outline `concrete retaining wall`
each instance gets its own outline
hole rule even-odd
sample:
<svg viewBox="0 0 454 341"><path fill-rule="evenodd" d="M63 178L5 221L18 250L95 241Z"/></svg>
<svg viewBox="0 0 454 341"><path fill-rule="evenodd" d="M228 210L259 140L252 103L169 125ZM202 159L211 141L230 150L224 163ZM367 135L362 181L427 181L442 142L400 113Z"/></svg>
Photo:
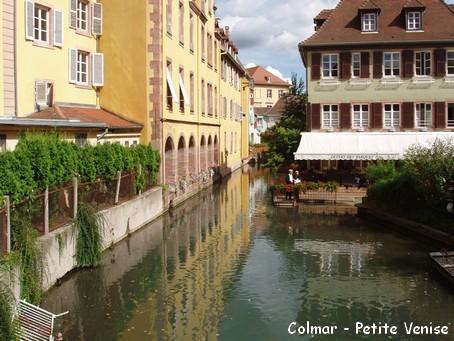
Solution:
<svg viewBox="0 0 454 341"><path fill-rule="evenodd" d="M158 187L150 190L129 201L120 204L99 213L104 216L106 223L104 234L103 243L104 250L123 239L131 233L142 227L163 213L162 187ZM61 278L67 273L76 267L75 250L76 237L71 225L68 224L55 231L51 232L47 235L40 238L45 254L44 260L46 268L43 289L47 290L55 284Z"/></svg>

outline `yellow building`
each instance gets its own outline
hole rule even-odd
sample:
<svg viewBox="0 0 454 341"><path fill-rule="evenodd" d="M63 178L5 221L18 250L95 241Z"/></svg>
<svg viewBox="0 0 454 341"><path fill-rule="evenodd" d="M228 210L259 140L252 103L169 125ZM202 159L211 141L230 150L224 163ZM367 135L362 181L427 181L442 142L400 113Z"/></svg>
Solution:
<svg viewBox="0 0 454 341"><path fill-rule="evenodd" d="M242 92L248 91L243 82L246 73L238 59L236 50L230 40L221 37L225 32L217 27L214 1L163 0L128 2L117 0L100 0L104 10L103 25L104 31L100 41L100 50L105 56L105 84L100 93L100 106L144 125L142 142L151 142L153 147L161 152L162 158L161 180L177 193L202 175L212 178L220 177L239 167L247 156L247 151L242 145L247 143L247 134L243 137L245 131L241 107L243 99Z"/></svg>
<svg viewBox="0 0 454 341"><path fill-rule="evenodd" d="M103 11L102 4L95 0L26 0L22 1L4 0L2 11L3 78L1 83L2 97L2 108L0 124L0 134L5 142L3 149L14 149L19 132L29 130L58 130L67 133L69 139L73 139L78 143L106 141L118 141L127 145L137 143L139 139L141 125L134 122L129 122L99 108L99 93L104 83L104 55L98 51L99 38L103 30Z"/></svg>

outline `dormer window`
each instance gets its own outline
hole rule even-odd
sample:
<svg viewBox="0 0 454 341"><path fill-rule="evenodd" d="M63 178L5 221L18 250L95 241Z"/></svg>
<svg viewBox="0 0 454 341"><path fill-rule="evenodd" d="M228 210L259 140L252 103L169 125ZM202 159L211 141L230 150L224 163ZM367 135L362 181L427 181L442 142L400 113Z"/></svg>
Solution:
<svg viewBox="0 0 454 341"><path fill-rule="evenodd" d="M367 13L362 13L362 31L365 32L376 32L377 30L377 13L375 12L365 12Z"/></svg>
<svg viewBox="0 0 454 341"><path fill-rule="evenodd" d="M408 11L406 17L406 29L410 31L413 30L422 30L422 12L420 11Z"/></svg>

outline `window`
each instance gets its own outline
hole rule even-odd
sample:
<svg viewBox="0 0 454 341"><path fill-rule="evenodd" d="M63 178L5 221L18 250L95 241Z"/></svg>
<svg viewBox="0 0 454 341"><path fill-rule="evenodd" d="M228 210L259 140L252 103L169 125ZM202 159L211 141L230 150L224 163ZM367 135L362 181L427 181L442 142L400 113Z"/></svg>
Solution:
<svg viewBox="0 0 454 341"><path fill-rule="evenodd" d="M78 85L87 86L91 85L94 86L103 86L104 81L103 58L103 54L99 53L91 53L87 51L70 48L69 59L69 73L70 83L74 83Z"/></svg>
<svg viewBox="0 0 454 341"><path fill-rule="evenodd" d="M353 77L360 77L361 75L361 54L359 53L352 53L352 73Z"/></svg>
<svg viewBox="0 0 454 341"><path fill-rule="evenodd" d="M180 69L179 76L179 85L180 89L179 96L180 112L184 112L185 110L185 104L188 105L190 105L189 99L186 92L184 84L184 76L183 69Z"/></svg>
<svg viewBox="0 0 454 341"><path fill-rule="evenodd" d="M448 103L447 108L448 109L447 116L447 127L449 127L454 128L454 103Z"/></svg>
<svg viewBox="0 0 454 341"><path fill-rule="evenodd" d="M171 62L167 62L166 76L167 80L166 97L167 109L170 111L174 110L173 109L173 102L179 103L173 83L171 69L172 71L172 66Z"/></svg>
<svg viewBox="0 0 454 341"><path fill-rule="evenodd" d="M172 0L166 0L166 30L169 35L173 34L172 33Z"/></svg>
<svg viewBox="0 0 454 341"><path fill-rule="evenodd" d="M447 71L447 75L454 76L454 51L449 51L448 50L446 59Z"/></svg>
<svg viewBox="0 0 454 341"><path fill-rule="evenodd" d="M362 31L365 32L372 32L377 31L377 13L363 13L362 16Z"/></svg>
<svg viewBox="0 0 454 341"><path fill-rule="evenodd" d="M322 72L323 78L337 78L338 76L338 55L336 54L324 54L322 57Z"/></svg>
<svg viewBox="0 0 454 341"><path fill-rule="evenodd" d="M87 133L76 133L75 136L75 144L80 147L82 147L88 142Z"/></svg>
<svg viewBox="0 0 454 341"><path fill-rule="evenodd" d="M88 34L90 32L95 35L102 35L102 4L87 0L70 0L70 27L75 29L80 32Z"/></svg>
<svg viewBox="0 0 454 341"><path fill-rule="evenodd" d="M431 53L429 52L416 52L415 55L415 74L418 76L430 76L432 72L431 71Z"/></svg>
<svg viewBox="0 0 454 341"><path fill-rule="evenodd" d="M272 89L267 89L267 98L272 98Z"/></svg>
<svg viewBox="0 0 454 341"><path fill-rule="evenodd" d="M430 103L416 103L415 105L416 119L416 127L431 127L432 125L432 104Z"/></svg>
<svg viewBox="0 0 454 341"><path fill-rule="evenodd" d="M400 105L398 104L385 104L384 107L384 127L387 128L392 128L399 127L400 123Z"/></svg>
<svg viewBox="0 0 454 341"><path fill-rule="evenodd" d="M89 67L88 63L89 53L84 51L79 50L77 53L77 57L76 70L77 70L76 83L82 84L84 85L88 85L88 71Z"/></svg>
<svg viewBox="0 0 454 341"><path fill-rule="evenodd" d="M384 75L387 76L399 76L400 74L400 53L396 52L385 52L384 55Z"/></svg>
<svg viewBox="0 0 454 341"><path fill-rule="evenodd" d="M184 5L181 1L179 4L179 42L182 44L184 44Z"/></svg>
<svg viewBox="0 0 454 341"><path fill-rule="evenodd" d="M323 105L323 128L327 128L338 127L339 120L338 117L338 105Z"/></svg>
<svg viewBox="0 0 454 341"><path fill-rule="evenodd" d="M191 113L194 113L194 104L195 92L194 85L195 87L194 78L194 73L191 72L190 75L190 109Z"/></svg>
<svg viewBox="0 0 454 341"><path fill-rule="evenodd" d="M63 12L42 5L29 0L26 0L26 39L32 41L37 44L49 46L63 46Z"/></svg>
<svg viewBox="0 0 454 341"><path fill-rule="evenodd" d="M84 1L77 1L77 8L76 15L77 19L76 20L76 29L84 31L88 31L88 3Z"/></svg>
<svg viewBox="0 0 454 341"><path fill-rule="evenodd" d="M353 127L356 128L360 128L369 126L369 105L367 104L354 104L353 107Z"/></svg>
<svg viewBox="0 0 454 341"><path fill-rule="evenodd" d="M193 13L190 13L190 27L189 32L190 38L189 36L190 41L189 43L189 47L191 51L194 51L194 27L195 23L194 22L194 17Z"/></svg>
<svg viewBox="0 0 454 341"><path fill-rule="evenodd" d="M205 95L205 82L202 78L201 85L201 111L203 116L204 116L206 112Z"/></svg>
<svg viewBox="0 0 454 341"><path fill-rule="evenodd" d="M284 90L278 90L278 97L281 98L284 96Z"/></svg>
<svg viewBox="0 0 454 341"><path fill-rule="evenodd" d="M422 29L422 20L421 15L422 15L420 11L410 11L408 12L407 13L407 30L418 30Z"/></svg>
<svg viewBox="0 0 454 341"><path fill-rule="evenodd" d="M6 134L0 134L0 152L5 152L6 150Z"/></svg>

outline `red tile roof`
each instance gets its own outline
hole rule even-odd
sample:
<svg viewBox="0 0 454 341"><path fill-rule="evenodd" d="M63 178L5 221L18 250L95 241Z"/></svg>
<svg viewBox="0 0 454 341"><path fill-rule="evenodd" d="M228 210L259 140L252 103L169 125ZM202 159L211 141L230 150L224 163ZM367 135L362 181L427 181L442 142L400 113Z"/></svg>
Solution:
<svg viewBox="0 0 454 341"><path fill-rule="evenodd" d="M122 118L105 110L101 109L81 107L70 107L58 106L56 105L30 115L26 118L33 119L77 120L86 123L105 123L106 128L115 129L139 129L143 127L141 124L131 121Z"/></svg>
<svg viewBox="0 0 454 341"><path fill-rule="evenodd" d="M290 87L289 83L276 76L262 67L260 66L257 66L246 69L247 71L253 79L254 80L254 84L261 85L273 85L286 86ZM270 77L268 82L266 77Z"/></svg>
<svg viewBox="0 0 454 341"><path fill-rule="evenodd" d="M354 44L365 44L370 45L376 43L398 44L425 41L449 43L454 44L454 14L447 5L441 0L341 0L336 7L317 32L306 40L300 43L300 47L310 49L310 47L330 46ZM375 7L380 9L378 20L378 33L367 34L361 33L361 19L358 13L359 9L370 9ZM405 28L405 9L409 6L420 8L425 7L423 18L423 32L407 32Z"/></svg>

